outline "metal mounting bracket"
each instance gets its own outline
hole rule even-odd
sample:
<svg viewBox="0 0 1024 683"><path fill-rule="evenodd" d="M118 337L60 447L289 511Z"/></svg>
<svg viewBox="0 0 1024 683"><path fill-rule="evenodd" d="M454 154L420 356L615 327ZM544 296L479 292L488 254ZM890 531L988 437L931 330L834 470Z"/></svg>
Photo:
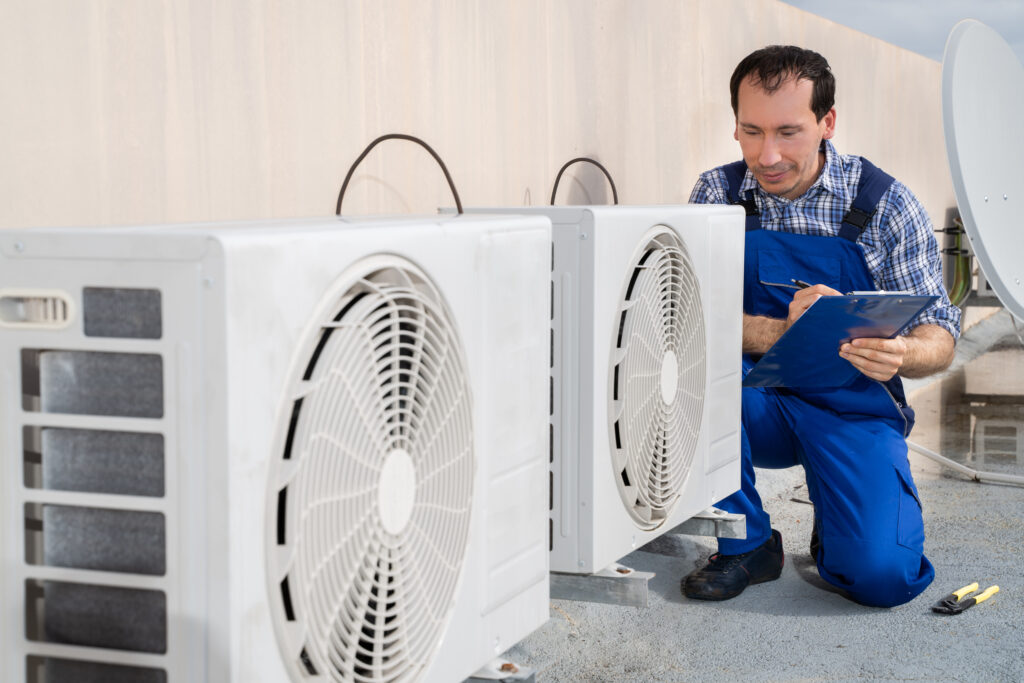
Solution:
<svg viewBox="0 0 1024 683"><path fill-rule="evenodd" d="M504 658L498 658L476 672L470 677L465 679L464 683L535 683L535 672L531 669L519 666Z"/></svg>
<svg viewBox="0 0 1024 683"><path fill-rule="evenodd" d="M637 571L619 564L614 563L608 567L594 574L575 574L556 572L550 572L550 598L603 603L623 606L648 607L648 581L656 575L652 572Z"/></svg>
<svg viewBox="0 0 1024 683"><path fill-rule="evenodd" d="M746 523L744 514L734 513L729 513L714 507L710 507L678 525L667 533L676 534L742 539L746 537Z"/></svg>

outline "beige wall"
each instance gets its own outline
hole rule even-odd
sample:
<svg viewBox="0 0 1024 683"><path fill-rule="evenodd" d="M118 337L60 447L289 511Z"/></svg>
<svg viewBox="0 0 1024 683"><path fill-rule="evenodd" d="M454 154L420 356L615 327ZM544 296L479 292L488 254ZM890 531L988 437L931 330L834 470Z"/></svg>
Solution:
<svg viewBox="0 0 1024 683"><path fill-rule="evenodd" d="M941 134L939 64L772 0L372 0L163 0L4 0L0 5L0 145L1 227L65 224L88 225L331 214L344 172L366 144L382 132L406 132L424 137L446 160L466 205L546 203L556 170L573 155L594 155L612 171L623 203L685 202L698 171L737 158L726 83L733 66L746 52L769 43L796 43L821 51L831 61L839 83L837 143L841 150L864 154L911 186L937 220L954 201ZM425 153L411 145L388 141L369 157L346 199L346 213L426 212L451 203L443 179ZM564 181L559 202L606 201L606 192L596 171L580 170L578 182Z"/></svg>

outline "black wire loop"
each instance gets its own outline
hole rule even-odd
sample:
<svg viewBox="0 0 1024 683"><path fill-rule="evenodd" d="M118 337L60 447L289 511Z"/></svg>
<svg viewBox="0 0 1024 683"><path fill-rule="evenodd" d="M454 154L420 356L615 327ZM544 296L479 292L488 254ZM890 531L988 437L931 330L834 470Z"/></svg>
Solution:
<svg viewBox="0 0 1024 683"><path fill-rule="evenodd" d="M343 199L348 185L357 167L375 146L384 141L391 139L399 139L417 143L429 152L441 168L454 198L458 214L463 214L463 209L460 198L448 169L441 158L429 145L419 138L410 135L394 133L380 136L368 145L351 166L341 186L336 205L336 215L340 216Z"/></svg>
<svg viewBox="0 0 1024 683"><path fill-rule="evenodd" d="M578 162L587 162L596 166L603 172L607 179L611 188L613 195L613 204L618 205L617 190L611 175L603 165L594 159L586 157L577 157L565 163L558 172L554 184L551 195L550 204L554 207L557 190L560 180L565 170L571 165Z"/></svg>

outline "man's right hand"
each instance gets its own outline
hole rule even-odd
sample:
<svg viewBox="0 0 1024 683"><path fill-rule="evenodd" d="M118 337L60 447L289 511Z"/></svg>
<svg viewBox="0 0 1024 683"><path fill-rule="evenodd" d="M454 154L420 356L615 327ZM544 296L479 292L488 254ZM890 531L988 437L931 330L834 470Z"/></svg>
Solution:
<svg viewBox="0 0 1024 683"><path fill-rule="evenodd" d="M781 336L820 296L837 295L841 293L823 284L818 284L797 290L790 304L787 319L780 319L744 314L743 319L743 344L742 349L744 353L764 354Z"/></svg>
<svg viewBox="0 0 1024 683"><path fill-rule="evenodd" d="M789 310L785 329L791 327L795 322L816 300L822 296L830 296L841 295L841 292L822 284L816 284L809 287L798 289L789 305Z"/></svg>

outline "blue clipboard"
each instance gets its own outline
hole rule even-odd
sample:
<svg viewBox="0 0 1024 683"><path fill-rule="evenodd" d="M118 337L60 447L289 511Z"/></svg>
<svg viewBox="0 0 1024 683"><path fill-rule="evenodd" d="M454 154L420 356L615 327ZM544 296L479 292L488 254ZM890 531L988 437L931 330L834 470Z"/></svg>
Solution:
<svg viewBox="0 0 1024 683"><path fill-rule="evenodd" d="M841 296L823 296L814 302L761 358L743 380L743 387L837 388L850 384L860 373L853 365L838 355L839 345L856 338L893 338L908 326L918 314L939 298L938 296L887 293L857 294Z"/></svg>

